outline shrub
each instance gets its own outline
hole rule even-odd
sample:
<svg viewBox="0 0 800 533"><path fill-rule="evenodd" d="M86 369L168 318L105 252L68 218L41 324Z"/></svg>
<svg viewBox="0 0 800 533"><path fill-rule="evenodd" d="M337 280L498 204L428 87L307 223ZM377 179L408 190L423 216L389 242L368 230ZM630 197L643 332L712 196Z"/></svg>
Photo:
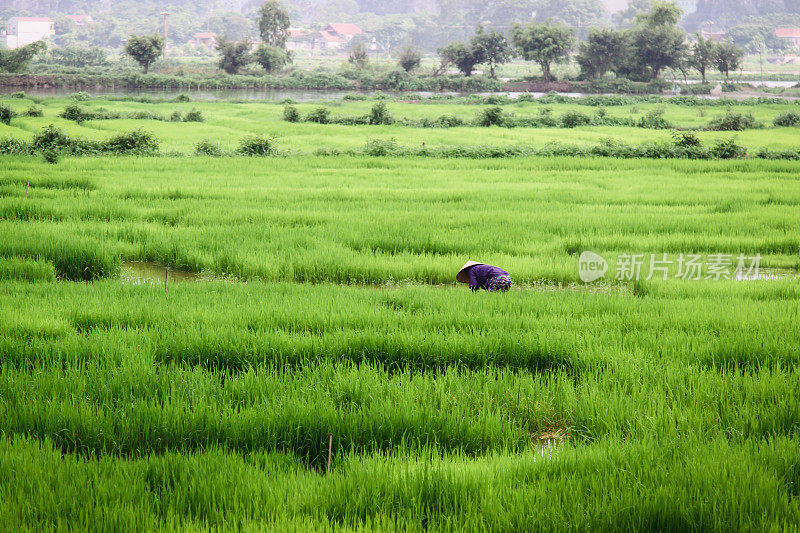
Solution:
<svg viewBox="0 0 800 533"><path fill-rule="evenodd" d="M670 129L674 127L670 122L663 118L664 109L661 108L655 109L647 113L638 120L636 124L639 128L658 129Z"/></svg>
<svg viewBox="0 0 800 533"><path fill-rule="evenodd" d="M386 139L376 139L370 138L365 143L363 151L365 155L374 156L385 156L393 154L398 151L398 145L396 139L392 138Z"/></svg>
<svg viewBox="0 0 800 533"><path fill-rule="evenodd" d="M760 124L756 121L751 113L743 114L729 110L726 114L711 120L706 127L707 130L714 131L742 131L747 129L760 127Z"/></svg>
<svg viewBox="0 0 800 533"><path fill-rule="evenodd" d="M83 101L87 101L91 99L91 95L84 91L81 91L74 93L69 96L70 99L76 102Z"/></svg>
<svg viewBox="0 0 800 533"><path fill-rule="evenodd" d="M434 121L433 125L437 127L443 127L447 128L461 126L465 122L460 118L451 114L445 114L440 116Z"/></svg>
<svg viewBox="0 0 800 533"><path fill-rule="evenodd" d="M248 136L241 139L239 147L237 149L237 153L246 156L251 156L264 157L277 155L276 143L274 139L268 137Z"/></svg>
<svg viewBox="0 0 800 533"><path fill-rule="evenodd" d="M795 111L789 111L779 115L774 119L773 124L780 127L789 127L800 126L800 115Z"/></svg>
<svg viewBox="0 0 800 533"><path fill-rule="evenodd" d="M42 117L43 115L43 111L40 107L36 106L31 106L23 112L23 116L34 117Z"/></svg>
<svg viewBox="0 0 800 533"><path fill-rule="evenodd" d="M306 120L312 122L322 124L326 124L330 123L330 110L325 107L318 107L308 115Z"/></svg>
<svg viewBox="0 0 800 533"><path fill-rule="evenodd" d="M43 152L49 150L54 150L58 151L65 150L71 150L74 145L65 132L51 124L44 128L39 132L35 134L31 142L32 149L37 152Z"/></svg>
<svg viewBox="0 0 800 533"><path fill-rule="evenodd" d="M390 125L395 121L389 112L385 102L380 100L379 102L375 103L371 109L369 117L369 124L374 125Z"/></svg>
<svg viewBox="0 0 800 533"><path fill-rule="evenodd" d="M225 155L225 152L219 144L206 139L204 139L195 144L195 153L198 155L218 157Z"/></svg>
<svg viewBox="0 0 800 533"><path fill-rule="evenodd" d="M0 123L8 125L10 124L11 120L15 115L15 112L8 106L4 104L0 104Z"/></svg>
<svg viewBox="0 0 800 533"><path fill-rule="evenodd" d="M189 112L187 112L183 119L184 122L204 122L204 117L201 111L193 107Z"/></svg>
<svg viewBox="0 0 800 533"><path fill-rule="evenodd" d="M175 101L178 102L184 103L186 102L190 102L191 100L189 96L185 94L180 94L176 96Z"/></svg>
<svg viewBox="0 0 800 533"><path fill-rule="evenodd" d="M504 124L503 109L499 106L492 106L484 109L479 113L477 123L481 126L487 127L495 125L500 126Z"/></svg>
<svg viewBox="0 0 800 533"><path fill-rule="evenodd" d="M715 142L715 146L711 150L712 155L720 159L729 159L740 158L746 156L747 149L736 144L736 138L733 137L729 139L719 139Z"/></svg>
<svg viewBox="0 0 800 533"><path fill-rule="evenodd" d="M299 112L295 106L288 104L284 106L283 115L283 120L289 122L294 123L299 122L301 118Z"/></svg>
<svg viewBox="0 0 800 533"><path fill-rule="evenodd" d="M59 152L52 149L48 149L43 152L43 157L45 161L50 164L57 164L59 157Z"/></svg>
<svg viewBox="0 0 800 533"><path fill-rule="evenodd" d="M173 122L181 122L183 121L183 117L180 111L178 110L174 110L170 116L170 121Z"/></svg>
<svg viewBox="0 0 800 533"><path fill-rule="evenodd" d="M11 98L18 99L24 99L28 97L24 91L17 91L12 93L8 96Z"/></svg>
<svg viewBox="0 0 800 533"><path fill-rule="evenodd" d="M10 136L0 138L0 155L18 155L30 153L30 146L24 141L22 141Z"/></svg>
<svg viewBox="0 0 800 533"><path fill-rule="evenodd" d="M102 146L103 151L118 154L153 155L157 153L159 149L159 142L155 136L150 132L139 129L116 135L105 141Z"/></svg>
<svg viewBox="0 0 800 533"><path fill-rule="evenodd" d="M684 148L697 147L701 146L701 142L697 135L691 132L687 132L673 131L672 136L675 146Z"/></svg>
<svg viewBox="0 0 800 533"><path fill-rule="evenodd" d="M74 121L78 123L81 123L92 118L93 118L91 113L85 110L80 106L76 104L69 104L59 116L65 119Z"/></svg>
<svg viewBox="0 0 800 533"><path fill-rule="evenodd" d="M591 118L583 113L579 111L566 111L561 117L560 121L562 126L566 128L573 128L579 126L587 125L591 123Z"/></svg>

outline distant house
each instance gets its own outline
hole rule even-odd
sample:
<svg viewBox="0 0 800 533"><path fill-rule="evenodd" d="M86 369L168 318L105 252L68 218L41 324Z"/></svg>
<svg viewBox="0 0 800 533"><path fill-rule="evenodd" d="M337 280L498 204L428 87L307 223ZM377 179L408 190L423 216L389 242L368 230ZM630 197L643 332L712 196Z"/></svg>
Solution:
<svg viewBox="0 0 800 533"><path fill-rule="evenodd" d="M800 48L800 28L777 28L775 32L776 37L783 39L789 42L791 47L795 49Z"/></svg>
<svg viewBox="0 0 800 533"><path fill-rule="evenodd" d="M6 36L6 45L8 49L14 49L39 41L48 39L55 34L54 22L52 19L44 17L12 17L8 22Z"/></svg>
<svg viewBox="0 0 800 533"><path fill-rule="evenodd" d="M311 50L313 46L313 39L314 35L306 30L301 28L289 28L288 31L286 45L286 49L291 51L304 50Z"/></svg>
<svg viewBox="0 0 800 533"><path fill-rule="evenodd" d="M91 24L95 22L90 15L65 15L65 18L72 20L77 26L82 26L86 24Z"/></svg>
<svg viewBox="0 0 800 533"><path fill-rule="evenodd" d="M701 30L700 33L701 37L705 40L717 41L718 42L723 40L726 34L724 31L715 32L711 31Z"/></svg>
<svg viewBox="0 0 800 533"><path fill-rule="evenodd" d="M189 43L195 46L201 46L212 47L216 44L217 38L217 34L213 32L198 32L190 39Z"/></svg>
<svg viewBox="0 0 800 533"><path fill-rule="evenodd" d="M359 27L354 24L344 23L330 23L322 30L315 35L313 41L313 46L318 49L337 50L341 49L351 40L356 36L364 33Z"/></svg>

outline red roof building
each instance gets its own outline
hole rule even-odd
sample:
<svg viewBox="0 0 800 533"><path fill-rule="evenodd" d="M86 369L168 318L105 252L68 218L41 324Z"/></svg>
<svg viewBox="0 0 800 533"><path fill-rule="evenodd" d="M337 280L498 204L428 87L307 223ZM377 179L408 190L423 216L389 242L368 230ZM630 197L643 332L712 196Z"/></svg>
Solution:
<svg viewBox="0 0 800 533"><path fill-rule="evenodd" d="M13 17L8 20L6 35L6 47L9 49L14 49L25 46L31 43L47 39L55 35L54 21L50 18L44 17Z"/></svg>
<svg viewBox="0 0 800 533"><path fill-rule="evenodd" d="M800 48L800 28L777 28L775 32L776 37L789 41L794 48Z"/></svg>
<svg viewBox="0 0 800 533"><path fill-rule="evenodd" d="M199 32L194 34L193 38L189 41L191 45L200 46L206 46L210 47L215 45L217 40L217 34L213 32Z"/></svg>
<svg viewBox="0 0 800 533"><path fill-rule="evenodd" d="M72 20L76 25L81 26L94 23L94 21L90 15L65 15L66 18Z"/></svg>
<svg viewBox="0 0 800 533"><path fill-rule="evenodd" d="M347 38L351 38L364 33L359 27L354 24L346 23L331 23L326 26L324 30L343 37Z"/></svg>

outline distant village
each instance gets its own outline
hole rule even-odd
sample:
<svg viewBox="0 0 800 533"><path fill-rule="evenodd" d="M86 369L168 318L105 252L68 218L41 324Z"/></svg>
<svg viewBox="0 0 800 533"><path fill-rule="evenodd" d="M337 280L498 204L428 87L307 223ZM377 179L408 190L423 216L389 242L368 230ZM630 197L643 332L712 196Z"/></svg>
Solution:
<svg viewBox="0 0 800 533"><path fill-rule="evenodd" d="M371 37L354 23L330 23L318 31L301 28L289 28L286 49L293 52L320 53L333 53L347 49L351 41L358 37L370 51L386 51L377 39ZM0 32L0 46L4 45L9 49L15 49L39 41L52 39L56 33L54 20L48 17L14 17L9 19L5 30ZM766 58L771 62L800 64L800 28L786 28L775 29L775 37L788 42L787 52ZM197 32L189 41L190 45L212 49L216 43L217 34L212 32ZM65 15L78 26L95 23L93 18L87 14ZM699 33L705 39L722 41L726 35L724 31L703 30Z"/></svg>
<svg viewBox="0 0 800 533"><path fill-rule="evenodd" d="M290 28L286 45L287 50L294 51L330 51L334 52L345 49L352 39L359 36L366 37L365 32L355 24L349 23L331 23L318 31L313 31L302 28ZM2 33L2 42L7 49L15 49L39 41L48 40L56 35L55 21L48 17L13 17L7 22L7 27ZM216 44L217 34L212 32L197 32L189 41L190 45L212 48ZM94 19L89 15L65 15L78 26L95 23ZM367 48L371 50L377 50L381 47L377 40L373 39L367 43Z"/></svg>

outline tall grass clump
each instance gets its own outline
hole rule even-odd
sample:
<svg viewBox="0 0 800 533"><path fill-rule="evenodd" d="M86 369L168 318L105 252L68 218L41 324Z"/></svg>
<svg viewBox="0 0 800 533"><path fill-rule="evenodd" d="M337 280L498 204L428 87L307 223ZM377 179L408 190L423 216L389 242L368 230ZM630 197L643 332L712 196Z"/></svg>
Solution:
<svg viewBox="0 0 800 533"><path fill-rule="evenodd" d="M189 112L187 112L183 118L183 122L204 122L205 120L202 111L196 108L192 108Z"/></svg>
<svg viewBox="0 0 800 533"><path fill-rule="evenodd" d="M0 104L0 123L7 125L10 125L12 119L16 114L13 109L5 104Z"/></svg>
<svg viewBox="0 0 800 533"><path fill-rule="evenodd" d="M705 128L710 131L742 131L749 129L761 127L761 123L757 122L751 113L741 113L729 110L726 114L715 118L710 121Z"/></svg>
<svg viewBox="0 0 800 533"><path fill-rule="evenodd" d="M296 106L290 104L284 105L283 114L283 120L291 123L295 123L301 121L301 116Z"/></svg>
<svg viewBox="0 0 800 533"><path fill-rule="evenodd" d="M788 111L780 114L774 119L773 124L779 127L795 127L800 126L800 113L793 111Z"/></svg>
<svg viewBox="0 0 800 533"><path fill-rule="evenodd" d="M0 257L0 282L4 281L47 282L52 282L56 280L56 272L54 267L51 263L38 259L33 260L16 257Z"/></svg>
<svg viewBox="0 0 800 533"><path fill-rule="evenodd" d="M102 148L104 152L119 155L154 155L158 153L159 149L159 142L153 133L139 129L125 133L121 133L110 138L102 143Z"/></svg>
<svg viewBox="0 0 800 533"><path fill-rule="evenodd" d="M204 139L195 144L195 154L203 156L220 157L225 155L225 151L220 144L207 139Z"/></svg>

